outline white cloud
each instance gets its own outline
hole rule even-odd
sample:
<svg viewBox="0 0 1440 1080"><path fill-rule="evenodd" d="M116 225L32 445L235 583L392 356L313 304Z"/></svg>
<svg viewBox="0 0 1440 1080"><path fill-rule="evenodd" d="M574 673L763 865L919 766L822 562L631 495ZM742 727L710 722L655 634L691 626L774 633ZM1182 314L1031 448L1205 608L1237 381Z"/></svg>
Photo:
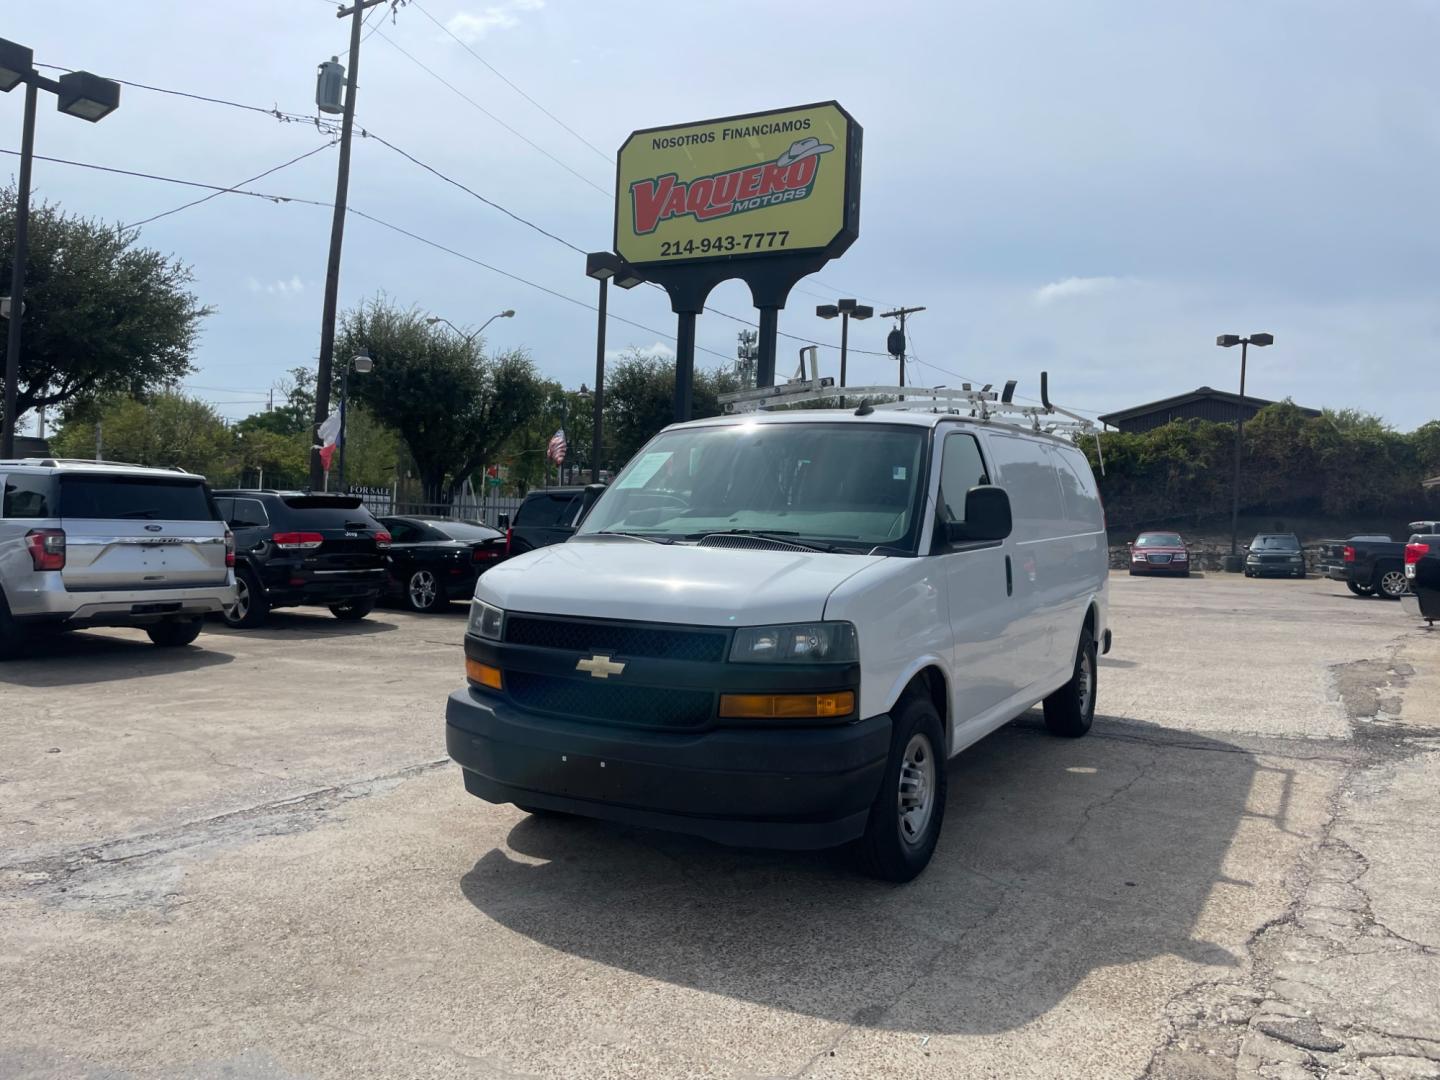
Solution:
<svg viewBox="0 0 1440 1080"><path fill-rule="evenodd" d="M306 287L304 282L297 274L288 279L279 279L264 284L252 276L247 278L246 285L251 292L275 295L295 296L301 294Z"/></svg>
<svg viewBox="0 0 1440 1080"><path fill-rule="evenodd" d="M1111 276L1096 276L1092 277L1070 277L1044 285L1033 293L1033 299L1035 303L1042 306L1061 301L1108 292L1124 284L1126 279Z"/></svg>
<svg viewBox="0 0 1440 1080"><path fill-rule="evenodd" d="M459 12L446 21L446 28L464 43L473 44L485 38L492 30L512 28L520 23L516 13L538 11L544 6L544 0L506 0L506 2L485 7L475 13Z"/></svg>
<svg viewBox="0 0 1440 1080"><path fill-rule="evenodd" d="M657 340L647 345L640 345L630 344L621 348L607 349L606 354L607 363L614 363L634 353L659 357L669 360L673 360L676 354L673 344Z"/></svg>

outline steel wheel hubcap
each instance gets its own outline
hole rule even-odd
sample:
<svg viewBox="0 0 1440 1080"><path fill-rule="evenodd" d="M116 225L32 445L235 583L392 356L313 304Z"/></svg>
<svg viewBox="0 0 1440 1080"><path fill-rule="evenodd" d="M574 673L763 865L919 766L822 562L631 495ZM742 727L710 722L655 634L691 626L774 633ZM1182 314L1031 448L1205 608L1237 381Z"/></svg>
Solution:
<svg viewBox="0 0 1440 1080"><path fill-rule="evenodd" d="M244 578L239 578L236 584L236 600L231 609L231 618L236 621L242 620L247 616L249 605L249 590Z"/></svg>
<svg viewBox="0 0 1440 1080"><path fill-rule="evenodd" d="M936 774L936 766L930 740L923 733L915 733L906 745L901 765L898 788L898 811L900 836L905 845L914 846L922 841L933 812Z"/></svg>
<svg viewBox="0 0 1440 1080"><path fill-rule="evenodd" d="M1405 579L1402 573L1398 571L1389 571L1381 578L1381 586L1384 591L1393 595L1402 593L1406 587Z"/></svg>
<svg viewBox="0 0 1440 1080"><path fill-rule="evenodd" d="M1094 684L1093 662L1088 649L1081 658L1078 674L1077 687L1079 707L1082 715L1087 715L1090 707Z"/></svg>
<svg viewBox="0 0 1440 1080"><path fill-rule="evenodd" d="M436 593L436 582L434 577L429 571L420 571L411 576L409 591L412 602L418 607L427 607L434 601Z"/></svg>

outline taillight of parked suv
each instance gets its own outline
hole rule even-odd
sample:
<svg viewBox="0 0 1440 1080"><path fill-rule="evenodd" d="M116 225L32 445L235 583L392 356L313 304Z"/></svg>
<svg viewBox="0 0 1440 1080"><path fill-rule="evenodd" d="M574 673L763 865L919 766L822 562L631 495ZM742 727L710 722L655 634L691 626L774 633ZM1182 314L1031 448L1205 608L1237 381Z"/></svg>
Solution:
<svg viewBox="0 0 1440 1080"><path fill-rule="evenodd" d="M1356 551L1354 546L1346 545L1343 549L1343 561L1346 563L1352 563L1356 561Z"/></svg>
<svg viewBox="0 0 1440 1080"><path fill-rule="evenodd" d="M234 534L227 526L225 533L225 564L227 568L233 568L236 564L236 544Z"/></svg>
<svg viewBox="0 0 1440 1080"><path fill-rule="evenodd" d="M273 535L272 539L276 547L282 550L312 550L321 547L324 541L323 535L316 532L278 532Z"/></svg>
<svg viewBox="0 0 1440 1080"><path fill-rule="evenodd" d="M512 553L513 547L513 526L506 529L505 538L505 552L507 556Z"/></svg>
<svg viewBox="0 0 1440 1080"><path fill-rule="evenodd" d="M1417 543L1406 544L1404 559L1406 564L1416 564L1430 552L1430 545L1426 543Z"/></svg>
<svg viewBox="0 0 1440 1080"><path fill-rule="evenodd" d="M389 549L392 544L392 535L387 531L378 531L375 535L375 541L378 549L383 550Z"/></svg>
<svg viewBox="0 0 1440 1080"><path fill-rule="evenodd" d="M66 563L66 533L60 529L35 529L26 534L25 541L31 557L34 571L64 570Z"/></svg>

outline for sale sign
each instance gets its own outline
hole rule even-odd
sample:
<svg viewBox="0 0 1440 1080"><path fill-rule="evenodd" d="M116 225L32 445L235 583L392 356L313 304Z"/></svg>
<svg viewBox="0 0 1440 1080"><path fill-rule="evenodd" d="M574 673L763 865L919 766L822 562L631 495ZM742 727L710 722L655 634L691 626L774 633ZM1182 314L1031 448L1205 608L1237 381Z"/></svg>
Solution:
<svg viewBox="0 0 1440 1080"><path fill-rule="evenodd" d="M616 253L638 266L799 254L837 256L858 237L861 128L836 102L828 102L775 111L634 132L620 149L617 162Z"/></svg>

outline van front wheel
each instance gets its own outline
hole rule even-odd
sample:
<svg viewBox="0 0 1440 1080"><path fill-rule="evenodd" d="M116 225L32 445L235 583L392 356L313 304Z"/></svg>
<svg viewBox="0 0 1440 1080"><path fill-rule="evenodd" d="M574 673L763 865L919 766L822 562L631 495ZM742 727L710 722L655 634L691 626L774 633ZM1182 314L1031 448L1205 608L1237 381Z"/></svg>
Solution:
<svg viewBox="0 0 1440 1080"><path fill-rule="evenodd" d="M1095 708L1097 677L1097 649L1092 633L1087 627L1081 632L1071 679L1060 688L1044 699L1043 707L1046 726L1053 734L1073 738L1085 735L1091 728Z"/></svg>
<svg viewBox="0 0 1440 1080"><path fill-rule="evenodd" d="M893 882L909 882L925 869L933 854L943 820L947 791L947 779L942 721L930 699L913 695L900 704L893 715L890 753L878 796L872 806L864 835L857 843L856 855L859 868L868 875Z"/></svg>

